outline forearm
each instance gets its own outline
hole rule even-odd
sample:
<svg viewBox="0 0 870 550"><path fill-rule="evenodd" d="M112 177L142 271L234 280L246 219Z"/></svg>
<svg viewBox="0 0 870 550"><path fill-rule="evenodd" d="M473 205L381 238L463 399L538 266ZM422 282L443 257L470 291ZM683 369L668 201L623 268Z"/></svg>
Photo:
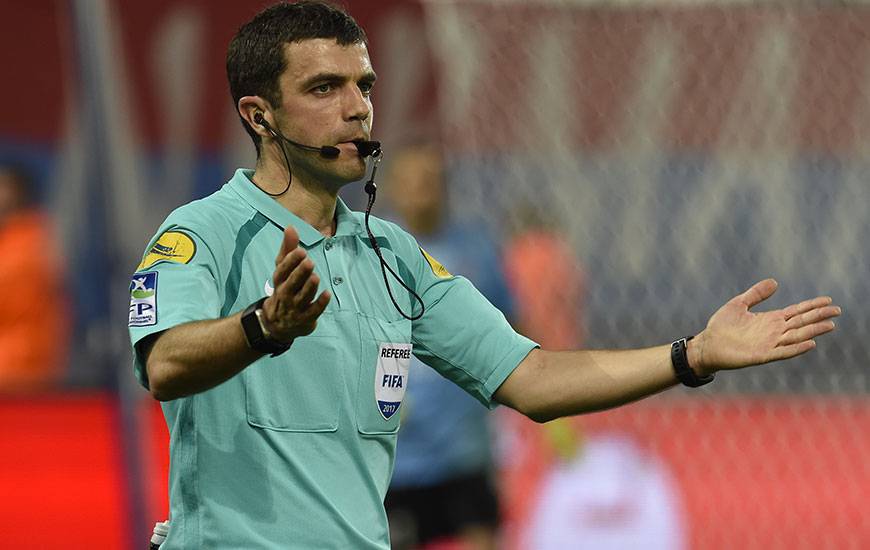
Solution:
<svg viewBox="0 0 870 550"><path fill-rule="evenodd" d="M677 383L670 357L670 345L651 348L619 351L591 350L560 352L533 350L494 395L497 400L541 423L555 418L608 409L657 393Z"/></svg>
<svg viewBox="0 0 870 550"><path fill-rule="evenodd" d="M241 312L229 317L213 320L193 322L174 327L157 336L155 341L145 342L140 352L146 365L151 393L159 400L166 401L208 390L232 377L268 352L253 351L249 346L241 324ZM298 236L291 224L286 229L272 278L275 286L274 292L262 305L262 317L257 316L264 336L283 346L288 346L298 337L307 335L315 330L318 318L323 312L330 299L330 291L324 291L315 299L320 279L314 272L314 265L303 249L298 247Z"/></svg>
<svg viewBox="0 0 870 550"><path fill-rule="evenodd" d="M205 391L225 381L241 371L263 355L248 347L240 321L240 313L226 318L188 323L171 328L157 337L150 350L143 350L148 374L151 393L157 400L166 401Z"/></svg>
<svg viewBox="0 0 870 550"><path fill-rule="evenodd" d="M669 345L638 350L555 352L533 350L517 367L495 393L495 399L538 421L610 408L656 393L678 382L671 360ZM768 312L754 313L749 310L770 297L778 286L772 278L757 283L725 304L710 318L705 329L688 342L686 351L688 367L700 378L722 370L732 370L796 357L815 348L815 338L833 330L835 326L831 319L841 314L841 308L833 305L830 297L820 296Z"/></svg>

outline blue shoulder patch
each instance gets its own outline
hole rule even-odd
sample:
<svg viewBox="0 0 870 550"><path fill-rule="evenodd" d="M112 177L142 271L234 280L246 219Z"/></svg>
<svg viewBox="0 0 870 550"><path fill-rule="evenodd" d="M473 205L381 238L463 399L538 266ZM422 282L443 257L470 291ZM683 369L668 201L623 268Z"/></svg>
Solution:
<svg viewBox="0 0 870 550"><path fill-rule="evenodd" d="M154 326L157 322L156 296L157 290L157 272L140 272L134 274L132 280L130 287L131 300L129 310L129 318L128 325L131 327Z"/></svg>

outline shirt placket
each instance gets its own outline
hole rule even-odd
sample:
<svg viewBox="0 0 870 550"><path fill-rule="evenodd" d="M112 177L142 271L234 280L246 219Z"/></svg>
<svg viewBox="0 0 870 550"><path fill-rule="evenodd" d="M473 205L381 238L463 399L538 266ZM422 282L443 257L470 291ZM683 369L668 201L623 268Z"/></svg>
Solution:
<svg viewBox="0 0 870 550"><path fill-rule="evenodd" d="M330 237L325 239L322 244L322 251L325 262L325 272L330 290L339 308L343 304L350 303L351 299L350 292L350 288L347 279L347 273L345 260L341 245L340 237Z"/></svg>

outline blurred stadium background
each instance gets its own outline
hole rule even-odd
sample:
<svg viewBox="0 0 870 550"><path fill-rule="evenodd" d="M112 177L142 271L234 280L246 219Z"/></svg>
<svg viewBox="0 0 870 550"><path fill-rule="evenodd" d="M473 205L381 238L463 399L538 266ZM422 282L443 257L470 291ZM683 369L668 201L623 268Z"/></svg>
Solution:
<svg viewBox="0 0 870 550"><path fill-rule="evenodd" d="M870 548L870 399L868 393L870 239L870 5L857 1L616 0L514 1L346 1L349 10L368 32L377 82L375 132L386 150L413 132L438 130L448 162L454 215L484 219L504 240L533 220L545 221L569 242L583 267L586 293L582 305L587 347L612 348L658 344L700 330L714 308L761 277L775 276L781 284L771 308L809 295L830 294L845 308L837 332L824 338L816 351L787 365L727 374L698 392L676 390L635 405L570 421L579 441L598 433L622 433L666 466L673 478L686 548ZM5 0L0 31L0 63L7 75L0 89L0 160L23 163L36 173L39 194L57 226L74 320L69 361L56 388L37 394L0 397L0 540L14 548L142 548L151 527L166 515L166 429L158 408L133 379L126 328L129 277L156 226L173 207L217 189L239 165L253 166L253 152L232 108L224 77L225 46L237 27L265 3L249 0L218 4L204 0ZM503 444L506 463L537 450ZM364 192L355 184L343 192L348 202L360 206ZM519 527L508 525L507 544L522 548ZM52 316L55 303L33 304Z"/></svg>

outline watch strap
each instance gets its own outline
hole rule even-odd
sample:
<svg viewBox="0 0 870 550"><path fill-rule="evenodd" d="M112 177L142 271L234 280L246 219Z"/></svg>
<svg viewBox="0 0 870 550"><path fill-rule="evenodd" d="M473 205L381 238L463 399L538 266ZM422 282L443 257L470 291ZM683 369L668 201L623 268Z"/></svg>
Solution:
<svg viewBox="0 0 870 550"><path fill-rule="evenodd" d="M290 344L285 344L270 338L268 333L263 326L258 312L262 310L265 301L268 297L264 297L259 300L249 305L243 312L241 316L241 324L249 347L254 350L275 357L285 352L290 348Z"/></svg>
<svg viewBox="0 0 870 550"><path fill-rule="evenodd" d="M674 341L671 346L671 360L677 379L684 385L690 387L698 387L714 381L715 375L711 374L700 378L689 365L687 354L687 344L694 336L689 336Z"/></svg>

